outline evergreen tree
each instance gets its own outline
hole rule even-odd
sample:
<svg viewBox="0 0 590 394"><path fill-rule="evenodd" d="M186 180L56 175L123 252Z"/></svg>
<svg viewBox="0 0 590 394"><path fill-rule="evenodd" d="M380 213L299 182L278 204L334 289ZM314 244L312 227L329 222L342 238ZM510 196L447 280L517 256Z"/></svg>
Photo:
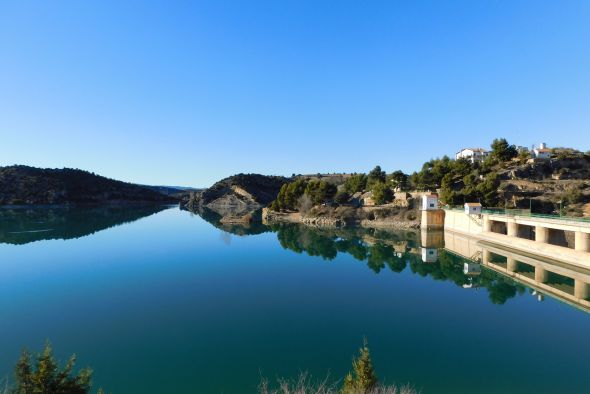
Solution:
<svg viewBox="0 0 590 394"><path fill-rule="evenodd" d="M92 371L87 368L82 370L76 375L72 375L75 364L76 358L75 354L71 356L61 371L53 355L51 347L48 342L42 352L36 355L35 367L32 366L32 355L24 350L21 357L17 363L15 369L15 379L16 385L12 392L16 394L85 394L90 392Z"/></svg>
<svg viewBox="0 0 590 394"><path fill-rule="evenodd" d="M353 368L352 372L347 375L344 381L343 394L352 394L367 393L376 388L378 380L372 365L372 362L370 356L370 352L366 341L365 339L363 346L359 350L359 357L353 360L352 364Z"/></svg>
<svg viewBox="0 0 590 394"><path fill-rule="evenodd" d="M394 172L390 175L390 177L391 183L394 188L400 188L398 189L403 190L407 189L408 185L408 175L399 170Z"/></svg>
<svg viewBox="0 0 590 394"><path fill-rule="evenodd" d="M491 156L495 158L499 161L502 162L510 160L518 155L517 150L515 146L508 143L506 139L503 138L499 139L495 139L491 145L492 151Z"/></svg>
<svg viewBox="0 0 590 394"><path fill-rule="evenodd" d="M333 184L325 181L312 181L307 184L305 191L305 195L309 196L314 205L320 204L329 200L333 198L337 191L337 187Z"/></svg>
<svg viewBox="0 0 590 394"><path fill-rule="evenodd" d="M368 179L369 181L378 182L385 182L386 180L386 174L384 170L383 172L381 168L378 164L368 175Z"/></svg>
<svg viewBox="0 0 590 394"><path fill-rule="evenodd" d="M372 197L376 205L384 204L392 201L393 197L393 193L389 187L384 183L378 182L373 185L372 192L373 192Z"/></svg>
<svg viewBox="0 0 590 394"><path fill-rule="evenodd" d="M367 176L364 174L356 174L351 176L346 180L344 184L344 188L348 193L353 194L359 192L365 191L367 184Z"/></svg>

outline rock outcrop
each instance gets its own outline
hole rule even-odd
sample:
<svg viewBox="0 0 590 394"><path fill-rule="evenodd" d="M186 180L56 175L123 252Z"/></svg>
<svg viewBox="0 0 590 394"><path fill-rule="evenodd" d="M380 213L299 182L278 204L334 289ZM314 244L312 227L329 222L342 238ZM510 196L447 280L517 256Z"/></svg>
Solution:
<svg viewBox="0 0 590 394"><path fill-rule="evenodd" d="M255 220L260 220L260 216L257 212L275 199L282 185L291 179L278 176L267 176L256 174L239 174L219 181L209 188L202 191L192 193L182 204L188 210L198 213L204 208L212 211L221 216L221 221L227 223L242 223Z"/></svg>

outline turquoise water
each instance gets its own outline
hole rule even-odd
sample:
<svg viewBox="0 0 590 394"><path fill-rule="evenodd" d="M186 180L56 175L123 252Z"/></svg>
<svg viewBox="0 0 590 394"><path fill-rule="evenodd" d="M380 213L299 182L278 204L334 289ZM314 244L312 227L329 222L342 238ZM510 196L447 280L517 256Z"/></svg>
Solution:
<svg viewBox="0 0 590 394"><path fill-rule="evenodd" d="M364 336L368 339L378 376L387 383L410 383L425 393L585 393L590 381L586 368L590 347L590 316L585 312L551 298L539 303L527 288L485 269L475 280L463 274L463 260L441 249L437 263L423 263L420 254L420 233L359 230L321 231L295 225L222 228L177 208L128 208L122 209L54 210L0 211L0 377L9 376L22 347L38 350L48 338L60 359L77 352L80 366L93 366L95 383L113 393L254 393L261 377L294 377L304 370L319 378L344 376Z"/></svg>

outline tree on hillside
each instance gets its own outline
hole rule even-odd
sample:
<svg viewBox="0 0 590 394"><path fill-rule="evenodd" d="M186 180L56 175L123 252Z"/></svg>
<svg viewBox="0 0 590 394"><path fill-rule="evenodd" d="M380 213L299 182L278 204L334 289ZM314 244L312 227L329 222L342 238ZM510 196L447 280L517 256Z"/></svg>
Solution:
<svg viewBox="0 0 590 394"><path fill-rule="evenodd" d="M450 170L452 174L453 174L459 177L463 177L467 175L473 171L473 166L471 162L465 158L460 158L454 162Z"/></svg>
<svg viewBox="0 0 590 394"><path fill-rule="evenodd" d="M510 160L518 155L517 150L515 146L508 143L506 139L503 138L499 139L494 139L491 145L492 151L490 155L498 160L498 161L503 162Z"/></svg>
<svg viewBox="0 0 590 394"><path fill-rule="evenodd" d="M384 170L383 172L381 168L378 164L374 169L370 171L368 175L368 179L369 181L378 182L385 182L386 180L386 174Z"/></svg>
<svg viewBox="0 0 590 394"><path fill-rule="evenodd" d="M393 192L384 182L378 182L373 185L372 192L372 198L376 205L384 204L392 201L393 197Z"/></svg>
<svg viewBox="0 0 590 394"><path fill-rule="evenodd" d="M448 156L444 156L441 158L433 159L423 164L422 169L418 172L413 173L410 177L410 182L417 190L433 190L440 187L442 179L446 174L454 172L455 161L451 160Z"/></svg>
<svg viewBox="0 0 590 394"><path fill-rule="evenodd" d="M271 202L270 209L276 211L289 210L293 210L297 209L297 205L300 198L304 193L307 186L307 182L303 179L298 179L293 182L282 185L282 186L275 201Z"/></svg>
<svg viewBox="0 0 590 394"><path fill-rule="evenodd" d="M478 196L481 200L482 204L489 207L496 206L499 201L498 188L500 185L500 181L497 173L491 172L493 173L488 174L482 182L477 185L476 190Z"/></svg>
<svg viewBox="0 0 590 394"><path fill-rule="evenodd" d="M333 198L337 191L337 187L333 184L325 181L312 181L307 184L305 191L305 195L307 195L315 205L323 203Z"/></svg>
<svg viewBox="0 0 590 394"><path fill-rule="evenodd" d="M367 176L364 174L356 174L351 176L346 180L344 184L344 188L348 193L353 194L359 192L365 191L367 184Z"/></svg>
<svg viewBox="0 0 590 394"><path fill-rule="evenodd" d="M408 180L409 176L398 169L397 171L393 172L389 177L391 185L395 188L399 188L400 190L404 190L407 188L408 184Z"/></svg>

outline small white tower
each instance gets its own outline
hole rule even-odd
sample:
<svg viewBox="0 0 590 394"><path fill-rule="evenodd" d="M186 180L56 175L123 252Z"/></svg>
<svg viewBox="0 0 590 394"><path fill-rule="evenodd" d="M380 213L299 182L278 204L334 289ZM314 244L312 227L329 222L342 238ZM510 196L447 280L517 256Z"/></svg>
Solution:
<svg viewBox="0 0 590 394"><path fill-rule="evenodd" d="M421 209L424 210L436 210L439 208L438 205L438 196L435 194L431 194L429 195L423 195L422 198L422 205Z"/></svg>

